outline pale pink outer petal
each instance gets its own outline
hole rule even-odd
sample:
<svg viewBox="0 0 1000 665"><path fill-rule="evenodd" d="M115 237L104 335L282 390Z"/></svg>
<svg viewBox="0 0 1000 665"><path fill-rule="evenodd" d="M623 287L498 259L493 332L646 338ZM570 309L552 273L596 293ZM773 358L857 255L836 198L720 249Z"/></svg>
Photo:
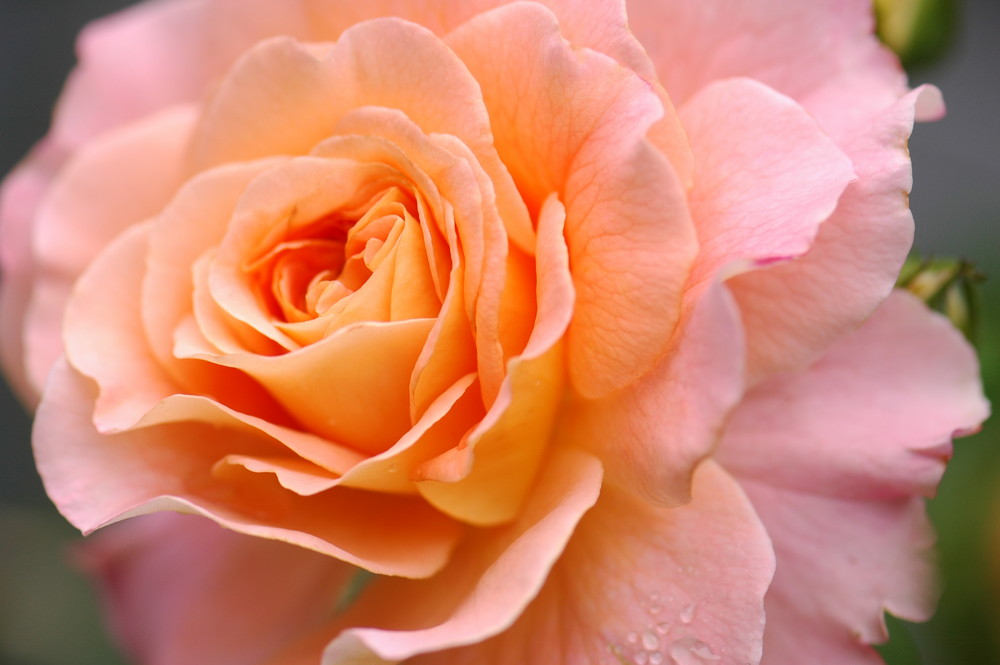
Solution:
<svg viewBox="0 0 1000 665"><path fill-rule="evenodd" d="M605 395L644 374L661 354L679 315L681 292L697 247L679 179L668 159L645 138L648 131L665 113L653 86L610 58L594 51L573 48L562 39L555 16L539 4L518 3L479 15L448 35L448 42L479 82L489 112L498 151L532 210L537 212L551 192L557 193L567 212L566 230L578 307L568 335L569 372L574 388L589 397Z"/></svg>
<svg viewBox="0 0 1000 665"><path fill-rule="evenodd" d="M670 95L680 105L710 82L740 75L756 79L799 101L853 161L858 180L849 186L836 213L822 226L813 250L802 259L735 278L729 285L742 308L750 347L749 374L753 380L773 372L799 369L815 359L828 344L859 325L889 293L912 241L912 221L905 198L911 184L906 142L914 120L938 118L944 111L937 89L925 87L907 97L906 77L894 56L875 39L871 2L864 0L821 0L805 3L780 0L738 1L721 6L710 2L658 2L654 0L630 0L629 7L631 27L646 46Z"/></svg>
<svg viewBox="0 0 1000 665"><path fill-rule="evenodd" d="M742 665L759 663L764 622L764 597L775 566L769 538L738 484L710 460L696 472L693 503L675 509L657 506L614 488L605 488L596 507L585 516L542 591L511 628L490 640L406 661L415 665L577 665L636 663Z"/></svg>
<svg viewBox="0 0 1000 665"><path fill-rule="evenodd" d="M175 665L201 663L216 665L255 665L326 620L358 569L331 558L279 542L246 536L221 528L204 517L165 513L141 517L108 528L84 542L77 552L77 562L97 580L112 629L131 656L145 665Z"/></svg>
<svg viewBox="0 0 1000 665"><path fill-rule="evenodd" d="M843 190L855 176L850 161L798 103L751 79L731 79L706 85L679 110L694 153L694 186L688 195L701 249L690 280L697 285L710 279L722 270L726 278L757 266L801 256L810 249L819 227L836 207Z"/></svg>
<svg viewBox="0 0 1000 665"><path fill-rule="evenodd" d="M712 451L721 434L725 418L743 394L744 350L738 311L724 286L717 283L709 287L679 327L681 331L659 363L646 375L620 391L600 400L572 400L558 429L559 440L591 450L605 462L607 481L648 500L677 506L690 500L691 480L696 464Z"/></svg>
<svg viewBox="0 0 1000 665"><path fill-rule="evenodd" d="M912 178L907 142L913 124L915 109L931 91L925 88L915 90L856 128L850 140L839 142L852 160L858 179L848 185L834 214L822 226L811 251L801 259L735 277L728 284L742 309L750 350L750 374L754 379L772 372L800 369L816 358L827 345L859 326L890 292L913 240L913 219L907 204Z"/></svg>
<svg viewBox="0 0 1000 665"><path fill-rule="evenodd" d="M918 496L932 494L943 470L953 435L975 429L989 412L979 381L975 353L949 323L906 292L895 292L857 332L833 346L818 362L800 373L775 376L753 389L731 418L715 457L740 479L775 544L778 571L767 599L768 622L764 664L791 665L807 660L822 665L881 663L867 644L884 641L883 609L913 621L928 618L935 600L931 554L933 534Z"/></svg>
<svg viewBox="0 0 1000 665"><path fill-rule="evenodd" d="M592 507L601 489L601 464L590 455L576 451L558 451L553 454L519 517L508 525L470 532L466 541L454 554L449 565L437 577L424 581L378 579L342 620L347 625L386 626L390 628L351 628L335 639L324 653L324 664L396 662L418 654L479 642L509 627L537 594L584 513Z"/></svg>
<svg viewBox="0 0 1000 665"><path fill-rule="evenodd" d="M982 392L975 352L945 318L933 313L908 292L896 291L859 330L834 345L820 360L803 372L775 376L753 388L730 418L716 458L734 473L779 487L846 498L884 498L933 493L950 456L952 435L975 430L990 411Z"/></svg>
<svg viewBox="0 0 1000 665"><path fill-rule="evenodd" d="M39 144L18 168L8 175L0 190L0 264L2 271L0 278L0 358L6 379L26 406L33 408L40 397L42 386L31 381L27 373L25 358L24 324L32 293L32 287L37 268L31 250L33 221L48 185L64 156L49 140ZM58 347L59 339L49 339Z"/></svg>
<svg viewBox="0 0 1000 665"><path fill-rule="evenodd" d="M867 644L884 642L887 638L883 610L913 621L927 620L934 608L938 594L934 585L933 529L925 515L923 499L915 498L857 501L777 488L755 481L741 481L774 544L778 567L765 604L768 619L762 665L796 665L805 661L817 665L874 665L883 662Z"/></svg>

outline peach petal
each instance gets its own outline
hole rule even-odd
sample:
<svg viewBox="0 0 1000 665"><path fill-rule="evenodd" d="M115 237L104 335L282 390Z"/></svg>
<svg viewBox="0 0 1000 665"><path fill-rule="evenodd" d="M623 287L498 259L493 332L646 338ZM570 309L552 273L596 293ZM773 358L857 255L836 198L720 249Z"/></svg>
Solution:
<svg viewBox="0 0 1000 665"><path fill-rule="evenodd" d="M416 319L407 321L353 324L314 344L281 356L229 355L203 359L239 369L256 379L280 403L310 431L315 432L370 454L377 454L389 448L410 428L409 411L409 389L410 373L433 325L431 319Z"/></svg>
<svg viewBox="0 0 1000 665"><path fill-rule="evenodd" d="M444 567L462 531L459 526L416 499L340 488L309 497L295 495L266 477L233 468L223 476L212 470L219 458L241 450L253 455L265 454L273 444L247 431L221 430L210 425L188 422L136 429L108 436L95 431L89 415L97 393L87 379L61 362L54 369L38 414L33 438L38 466L49 495L68 520L85 532L128 517L164 510L198 513L211 518L223 526L253 536L289 542L365 568L379 574L427 577ZM348 517L360 513L367 515L363 523Z"/></svg>
<svg viewBox="0 0 1000 665"><path fill-rule="evenodd" d="M142 316L150 347L162 364L167 367L173 366L174 330L192 310L192 290L196 301L200 298L193 278L197 271L193 269L201 257L217 246L225 236L234 209L250 183L263 172L280 164L283 160L279 158L223 166L200 174L184 185L154 223L149 250L148 269L143 282L141 298Z"/></svg>
<svg viewBox="0 0 1000 665"><path fill-rule="evenodd" d="M224 466L229 465L240 466L254 473L269 473L274 475L281 486L302 496L311 496L330 489L338 484L339 477L301 458L290 457L237 455L227 455L216 463L215 467L224 475Z"/></svg>
<svg viewBox="0 0 1000 665"><path fill-rule="evenodd" d="M651 125L664 116L663 106L650 85L609 58L587 50L574 50L561 39L554 15L538 5L519 2L479 16L452 33L447 40L481 83L500 153L533 210L538 210L549 194L556 191L567 207L567 234L578 304L569 337L570 375L575 388L590 398L606 394L642 375L661 354L678 317L682 286L697 248L681 185L668 160L644 138ZM566 116L566 109L573 109L572 123Z"/></svg>
<svg viewBox="0 0 1000 665"><path fill-rule="evenodd" d="M142 278L146 265L146 253L150 227L148 223L130 228L110 244L78 281L74 296L66 309L64 339L67 361L78 371L95 380L99 389L93 415L93 424L100 431L117 431L131 426L164 397L177 392L177 386L168 373L158 364L145 343L143 326L136 309L141 297Z"/></svg>
<svg viewBox="0 0 1000 665"><path fill-rule="evenodd" d="M795 371L814 361L830 343L858 327L890 292L912 242L913 224L907 198L912 182L907 140L913 125L915 106L926 91L916 90L858 127L852 140L843 146L852 159L859 179L847 187L833 216L823 224L810 253L798 260L734 278L728 283L742 310L750 349L749 372L755 379L777 371Z"/></svg>
<svg viewBox="0 0 1000 665"><path fill-rule="evenodd" d="M753 267L800 256L808 251L820 226L833 212L843 190L855 176L850 161L797 103L749 79L735 79L708 85L681 107L681 116L695 155L695 184L689 197L701 247L691 280L698 285L723 270L725 278Z"/></svg>
<svg viewBox="0 0 1000 665"><path fill-rule="evenodd" d="M640 662L643 653L647 662L679 663L757 663L761 656L765 595L775 566L768 537L739 486L713 462L707 462L696 472L693 503L679 508L668 508L643 501L631 493L606 487L594 509L585 516L541 592L506 632L475 644L412 659L413 665L547 665L554 663Z"/></svg>
<svg viewBox="0 0 1000 665"><path fill-rule="evenodd" d="M497 399L481 422L462 444L417 469L418 489L425 498L445 513L472 524L493 525L513 519L523 502L551 438L561 397L561 377L564 371L564 349L560 341L573 314L574 294L569 268L568 252L563 235L566 211L554 196L545 203L539 220L537 253L538 311L534 329L523 354L510 361L508 375Z"/></svg>
<svg viewBox="0 0 1000 665"><path fill-rule="evenodd" d="M393 629L351 628L335 639L325 652L323 663L363 662L368 663L396 662L417 654L477 642L509 627L538 591L581 517L593 505L600 490L600 462L580 451L559 451L550 462L553 473L543 474L518 519L507 525L475 532L454 554L450 564L437 577L422 582L383 578L376 580L344 618L342 625L377 626L390 625Z"/></svg>
<svg viewBox="0 0 1000 665"><path fill-rule="evenodd" d="M666 355L648 374L621 391L600 400L574 400L558 427L560 439L591 451L605 462L607 478L620 491L634 492L643 499L666 505L679 505L690 501L692 475L697 464L713 451L730 411L742 397L745 354L738 312L725 287L715 284L707 290L682 323L680 337L673 342Z"/></svg>
<svg viewBox="0 0 1000 665"><path fill-rule="evenodd" d="M884 498L933 493L940 479L955 433L975 430L990 411L982 392L975 352L945 319L928 311L922 303L906 292L896 291L858 331L834 345L820 360L803 372L775 376L752 390L730 419L717 458L736 474L778 487L845 498Z"/></svg>
<svg viewBox="0 0 1000 665"><path fill-rule="evenodd" d="M755 481L742 480L744 486L774 543L778 569L765 601L768 620L763 664L784 665L802 662L803 658L819 663L861 665L881 663L867 644L883 642L888 638L883 617L884 610L910 620L926 620L933 610L937 593L934 587L933 530L925 515L922 500L904 497L875 501L857 501L772 487ZM801 588L809 588L811 592L803 595Z"/></svg>
<svg viewBox="0 0 1000 665"><path fill-rule="evenodd" d="M198 517L166 513L138 518L103 531L84 542L77 552L78 563L97 579L113 630L128 653L139 662L158 664L210 662L214 665L243 665L284 649L300 635L327 619L334 599L343 594L357 569L325 556L279 542L243 536Z"/></svg>

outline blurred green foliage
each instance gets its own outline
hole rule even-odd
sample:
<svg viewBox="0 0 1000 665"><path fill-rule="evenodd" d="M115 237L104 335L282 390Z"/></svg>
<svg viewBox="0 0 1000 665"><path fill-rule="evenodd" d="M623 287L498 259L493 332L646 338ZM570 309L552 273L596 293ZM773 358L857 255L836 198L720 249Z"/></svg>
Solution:
<svg viewBox="0 0 1000 665"><path fill-rule="evenodd" d="M909 67L927 64L939 58L952 42L957 24L957 0L874 0L878 25L878 33L883 42L897 53L904 65Z"/></svg>

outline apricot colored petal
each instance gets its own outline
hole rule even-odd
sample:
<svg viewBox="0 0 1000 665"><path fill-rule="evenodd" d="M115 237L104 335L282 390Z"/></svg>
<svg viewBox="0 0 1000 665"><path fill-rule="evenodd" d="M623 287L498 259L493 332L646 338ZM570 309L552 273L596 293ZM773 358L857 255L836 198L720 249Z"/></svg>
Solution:
<svg viewBox="0 0 1000 665"><path fill-rule="evenodd" d="M234 429L221 430L209 424L183 422L131 430L111 435L99 434L90 419L96 393L90 381L61 362L54 368L36 419L33 440L38 468L50 497L69 521L86 533L127 517L165 510L203 514L230 529L254 536L288 542L365 568L379 574L426 577L443 568L462 532L459 526L417 499L339 488L306 498L285 490L271 477L228 467L224 475L214 469L217 460L237 450L260 455L273 449L273 443L253 431Z"/></svg>
<svg viewBox="0 0 1000 665"><path fill-rule="evenodd" d="M921 302L906 292L896 291L858 331L834 345L820 360L803 372L776 376L756 386L732 415L717 457L732 472L778 487L851 499L900 497L912 494L933 494L951 452L951 436L976 429L990 411L983 395L975 353L946 319L929 311Z"/></svg>
<svg viewBox="0 0 1000 665"><path fill-rule="evenodd" d="M148 251L147 268L137 303L141 303L143 325L152 351L163 366L169 369L175 365L174 346L178 327L193 313L202 314L197 305L205 296L205 289L198 283L199 261L208 259L227 233L234 211L250 183L263 173L284 161L280 158L221 166L200 174L185 184L153 223ZM202 331L210 342L216 343L224 351L243 350L246 346L229 327L240 323L220 318L216 328L202 326ZM224 337L220 331L229 332Z"/></svg>
<svg viewBox="0 0 1000 665"><path fill-rule="evenodd" d="M99 431L112 431L130 427L161 399L177 391L177 387L170 376L156 361L145 342L145 335L138 312L150 224L133 226L109 245L78 281L74 297L68 304L64 334L67 361L78 371L95 380L99 389L92 420Z"/></svg>
<svg viewBox="0 0 1000 665"><path fill-rule="evenodd" d="M461 444L418 468L416 472L417 488L430 503L453 517L476 525L491 525L513 520L523 503L554 434L553 429L561 401L562 377L564 370L564 349L560 341L573 314L574 294L563 230L565 211L557 198L551 196L543 208L539 221L536 261L538 306L534 329L523 354L510 362L508 374L497 399L481 422Z"/></svg>
<svg viewBox="0 0 1000 665"><path fill-rule="evenodd" d="M678 505L690 501L691 481L696 465L712 451L718 440L726 418L743 394L744 350L738 312L725 287L715 283L703 295L681 326L682 333L651 372L619 392L600 400L578 400L573 402L559 426L559 440L589 449L605 463L607 481L622 491L633 492L642 499L666 505Z"/></svg>
<svg viewBox="0 0 1000 665"><path fill-rule="evenodd" d="M809 250L820 226L836 208L838 199L854 175L850 161L797 103L752 80L735 79L707 85L681 108L681 116L695 155L695 184L690 194L691 210L697 229L701 249L691 278L695 284L703 283L723 270L726 277L758 265L801 256Z"/></svg>
<svg viewBox="0 0 1000 665"><path fill-rule="evenodd" d="M707 462L696 472L693 503L672 509L649 503L628 492L606 487L594 509L586 515L537 598L507 631L481 643L412 659L414 665L548 665L552 663L646 662L743 664L759 662L764 621L764 597L774 569L774 557L768 537L739 486L713 462Z"/></svg>
<svg viewBox="0 0 1000 665"><path fill-rule="evenodd" d="M806 661L820 665L874 665L882 662L867 645L887 640L883 610L913 621L927 620L938 596L934 587L933 530L924 513L923 500L906 497L872 501L857 501L778 488L754 481L741 481L774 543L778 569L764 605L767 612L764 665L789 665Z"/></svg>
<svg viewBox="0 0 1000 665"><path fill-rule="evenodd" d="M75 280L104 247L122 231L156 213L165 205L181 180L183 152L194 118L193 109L185 107L164 112L137 124L106 135L75 154L55 178L36 212L32 232L36 271L32 299L27 311L24 334L27 369L32 382L41 385L49 369L61 353L61 347L54 342L61 327L63 312Z"/></svg>
<svg viewBox="0 0 1000 665"><path fill-rule="evenodd" d="M315 465L301 458L285 456L268 456L240 455L225 456L217 463L216 468L221 470L224 465L239 466L253 473L273 474L280 486L303 496L311 496L330 489L338 484L339 476Z"/></svg>
<svg viewBox="0 0 1000 665"><path fill-rule="evenodd" d="M858 179L847 186L834 214L822 226L810 253L794 261L738 276L728 283L742 310L748 340L750 373L755 379L774 372L798 370L817 358L830 343L859 326L890 292L912 242L913 222L906 197L913 184L907 142L913 124L915 109L928 90L916 90L876 116L869 118L842 147L852 159Z"/></svg>
<svg viewBox="0 0 1000 665"><path fill-rule="evenodd" d="M351 628L336 638L325 652L323 663L372 663L395 662L418 654L477 642L508 628L538 592L582 515L594 504L600 491L601 470L598 460L580 451L559 451L550 461L552 473L542 474L519 517L511 524L474 532L453 555L450 563L437 577L424 581L377 579L344 617L344 625L389 626L393 628Z"/></svg>
<svg viewBox="0 0 1000 665"><path fill-rule="evenodd" d="M630 26L647 50L667 90L676 103L682 104L704 86L716 80L745 76L755 79L796 99L802 99L830 81L838 82L838 77L862 77L868 80L867 92L855 98L862 105L878 91L897 97L905 91L905 77L894 57L879 43L874 34L872 4L864 0L820 0L808 3L791 3L781 0L739 1L728 4L724 11L710 3L660 2L656 0L628 0ZM843 107L837 113L851 112Z"/></svg>
<svg viewBox="0 0 1000 665"><path fill-rule="evenodd" d="M28 374L25 349L24 324L31 299L36 268L32 250L32 227L36 212L62 160L62 152L49 141L42 141L20 165L5 178L0 189L0 264L2 271L0 282L0 320L4 321L0 329L0 357L6 379L26 406L34 409L44 386L34 382ZM57 330L46 334L44 342L36 339L35 344L41 346L40 354L46 357L57 357L62 344Z"/></svg>
<svg viewBox="0 0 1000 665"><path fill-rule="evenodd" d="M110 527L86 540L77 551L77 562L97 580L112 629L123 646L135 661L156 665L208 662L218 665L245 665L282 649L328 617L335 599L342 594L357 569L334 559L284 543L241 535L196 516L165 513L141 517Z"/></svg>
<svg viewBox="0 0 1000 665"><path fill-rule="evenodd" d="M316 343L281 356L231 355L204 359L242 370L254 378L309 430L368 453L376 454L388 449L410 428L409 409L409 384L411 374L433 324L430 318L386 323L365 323L351 325Z"/></svg>
<svg viewBox="0 0 1000 665"><path fill-rule="evenodd" d="M569 371L574 387L590 398L606 394L645 373L662 352L679 314L681 290L697 247L680 183L668 160L644 138L649 128L663 116L663 106L649 84L607 56L584 49L573 49L561 38L555 17L540 5L517 3L478 16L449 35L448 41L478 79L492 120L497 148L532 210L538 211L550 193L556 193L566 206L568 244L578 302L569 334Z"/></svg>

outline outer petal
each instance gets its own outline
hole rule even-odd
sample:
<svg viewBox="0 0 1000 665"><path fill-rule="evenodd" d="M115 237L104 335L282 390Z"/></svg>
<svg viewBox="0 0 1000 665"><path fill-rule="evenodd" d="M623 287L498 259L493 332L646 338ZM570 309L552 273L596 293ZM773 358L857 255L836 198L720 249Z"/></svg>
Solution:
<svg viewBox="0 0 1000 665"><path fill-rule="evenodd" d="M550 193L556 192L567 208L567 238L578 301L569 336L569 372L574 387L589 398L607 394L645 373L661 354L678 317L682 287L696 248L680 182L667 159L645 139L648 129L663 116L663 106L649 84L611 59L593 51L572 48L561 38L555 16L536 4L518 3L478 16L450 34L448 40L481 85L499 151L530 207L536 214Z"/></svg>
<svg viewBox="0 0 1000 665"><path fill-rule="evenodd" d="M601 466L595 458L579 452L564 451L554 454L549 463L550 473L542 474L523 511L512 524L475 532L453 556L450 564L438 577L422 582L379 579L345 618L346 624L384 626L390 629L357 628L346 631L328 647L323 662L332 665L349 662L370 663L394 662L418 654L480 641L510 626L538 591L584 512L592 506L600 490Z"/></svg>
<svg viewBox="0 0 1000 665"><path fill-rule="evenodd" d="M282 488L274 478L227 465L221 476L214 467L217 461L236 451L264 457L275 450L273 442L251 431L194 422L172 423L109 435L96 431L89 417L96 395L89 381L62 363L56 364L37 414L33 438L38 467L50 497L69 521L86 532L120 519L165 509L207 515L224 526L254 536L286 541L359 565L378 573L419 577L431 575L444 565L460 535L459 527L417 499L340 488L311 497L299 496ZM359 513L367 516L363 522L355 519Z"/></svg>
<svg viewBox="0 0 1000 665"><path fill-rule="evenodd" d="M858 179L847 187L833 216L822 226L811 252L798 260L733 278L729 284L743 312L751 354L750 371L755 378L771 372L799 369L816 358L828 344L859 326L890 292L912 241L913 221L906 201L912 182L907 140L912 128L915 110L928 90L917 90L857 127L850 141L840 143L852 160Z"/></svg>
<svg viewBox="0 0 1000 665"><path fill-rule="evenodd" d="M922 499L903 498L880 501L852 501L775 488L752 481L742 481L774 544L777 560L777 572L766 599L767 622L763 665L794 665L806 660L817 665L875 665L883 662L867 644L882 642L888 637L883 620L884 609L909 620L927 620L936 601L932 555L933 531L925 516Z"/></svg>
<svg viewBox="0 0 1000 665"><path fill-rule="evenodd" d="M149 665L177 665L183 663L211 663L215 665L254 665L327 619L357 569L334 559L287 544L245 536L224 529L204 518L174 514L163 514L138 518L103 531L84 543L79 552L79 561L99 582L113 630L136 661Z"/></svg>
<svg viewBox="0 0 1000 665"><path fill-rule="evenodd" d="M933 493L951 450L950 439L955 433L973 431L990 411L982 393L975 354L957 331L908 293L896 292L859 331L835 345L814 365L802 373L776 376L754 388L731 417L716 457L732 472L779 487L846 498L884 498Z"/></svg>
<svg viewBox="0 0 1000 665"><path fill-rule="evenodd" d="M561 440L593 451L606 464L608 481L645 499L660 503L678 505L690 501L691 479L697 464L712 451L721 433L724 419L743 394L744 354L742 331L734 303L723 286L715 283L704 295L680 326L681 333L658 364L650 373L620 391L600 400L574 400L568 408L559 426Z"/></svg>
<svg viewBox="0 0 1000 665"><path fill-rule="evenodd" d="M764 622L763 597L771 578L774 563L770 542L740 487L713 462L706 462L695 475L694 502L681 508L660 508L619 490L605 489L597 506L586 516L540 594L511 628L491 640L411 660L414 665L590 665L594 663L618 663L743 665L759 663Z"/></svg>
<svg viewBox="0 0 1000 665"><path fill-rule="evenodd" d="M181 181L183 155L193 122L193 108L175 108L119 131L107 135L79 152L66 164L50 187L37 211L32 230L37 276L25 324L25 360L32 383L41 387L49 370L62 351L58 342L64 310L74 282L98 253L122 231L159 211Z"/></svg>
<svg viewBox="0 0 1000 665"><path fill-rule="evenodd" d="M707 86L681 108L681 116L695 155L695 183L689 197L700 243L699 256L691 278L697 286L724 269L727 276L756 266L801 256L808 251L820 225L835 210L839 197L854 175L850 162L807 113L793 101L749 79L732 79Z"/></svg>

